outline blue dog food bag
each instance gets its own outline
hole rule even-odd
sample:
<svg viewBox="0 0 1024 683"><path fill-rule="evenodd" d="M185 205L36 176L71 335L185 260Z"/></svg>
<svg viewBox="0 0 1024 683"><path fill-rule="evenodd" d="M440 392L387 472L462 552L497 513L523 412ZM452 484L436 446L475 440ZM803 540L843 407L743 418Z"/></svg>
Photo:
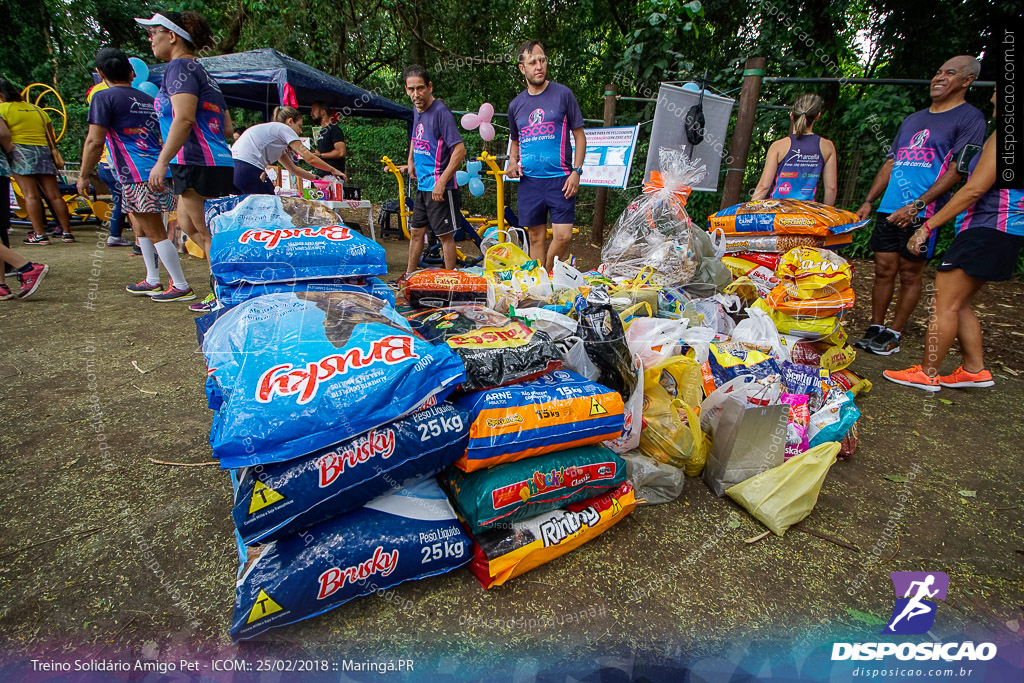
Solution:
<svg viewBox="0 0 1024 683"><path fill-rule="evenodd" d="M448 402L421 411L309 456L278 464L243 468L235 495L233 519L245 544L275 540L356 509L373 499L393 491L411 482L437 474L449 466L464 453L468 439L468 414Z"/></svg>
<svg viewBox="0 0 1024 683"><path fill-rule="evenodd" d="M557 370L533 380L460 396L454 402L471 413L470 438L465 456L455 463L466 473L537 455L618 438L622 433L624 422L624 404L619 393L568 370Z"/></svg>
<svg viewBox="0 0 1024 683"><path fill-rule="evenodd" d="M236 584L236 599L230 634L234 641L251 638L269 630L318 615L356 598L389 588L407 581L446 573L467 563L472 556L472 543L437 483L432 479L374 500L354 512L328 521L295 535L249 550L249 561L240 568Z"/></svg>
<svg viewBox="0 0 1024 683"><path fill-rule="evenodd" d="M385 252L383 247L337 221L337 214L312 201L271 195L249 195L233 209L217 215L213 221L210 263L213 276L222 286L242 283L289 282L299 280L386 274Z"/></svg>
<svg viewBox="0 0 1024 683"><path fill-rule="evenodd" d="M289 282L261 283L256 284L245 282L234 285L221 285L217 289L218 302L223 306L229 307L237 305L256 297L270 294L302 291L325 292L339 291L360 292L368 294L386 302L394 308L395 302L394 292L378 277L356 277L350 278L340 277L317 280L304 280Z"/></svg>
<svg viewBox="0 0 1024 683"><path fill-rule="evenodd" d="M235 307L215 321L205 335L203 349L207 364L207 391L211 406L217 410L209 436L213 452L225 469L283 461L311 454L442 401L465 377L463 362L446 345L434 346L412 334L407 322L386 303L374 297L356 292L296 292L258 297Z"/></svg>

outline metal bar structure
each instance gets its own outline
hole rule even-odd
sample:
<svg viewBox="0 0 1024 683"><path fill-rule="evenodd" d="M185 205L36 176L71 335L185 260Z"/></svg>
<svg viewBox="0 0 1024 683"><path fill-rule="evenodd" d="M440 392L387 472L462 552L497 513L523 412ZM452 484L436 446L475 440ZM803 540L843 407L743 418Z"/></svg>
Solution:
<svg viewBox="0 0 1024 683"><path fill-rule="evenodd" d="M930 83L930 79L890 79L868 78L800 77L779 77L765 76L762 80L767 83L793 83L816 84L829 84L833 83L848 84L881 85L926 85ZM971 86L984 87L992 87L996 86L996 81L975 81Z"/></svg>

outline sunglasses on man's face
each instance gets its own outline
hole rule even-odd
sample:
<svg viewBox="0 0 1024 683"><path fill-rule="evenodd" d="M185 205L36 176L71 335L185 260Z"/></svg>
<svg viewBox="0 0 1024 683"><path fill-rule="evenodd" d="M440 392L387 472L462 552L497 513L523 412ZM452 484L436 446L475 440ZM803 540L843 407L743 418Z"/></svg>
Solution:
<svg viewBox="0 0 1024 683"><path fill-rule="evenodd" d="M146 29L149 37L152 38L156 35L160 33L170 33L170 30L160 27L151 27Z"/></svg>

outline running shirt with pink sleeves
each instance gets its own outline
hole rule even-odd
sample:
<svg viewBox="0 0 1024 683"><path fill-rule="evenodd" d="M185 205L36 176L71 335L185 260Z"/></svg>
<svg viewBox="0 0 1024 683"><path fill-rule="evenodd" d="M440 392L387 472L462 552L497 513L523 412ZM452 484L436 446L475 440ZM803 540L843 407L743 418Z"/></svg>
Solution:
<svg viewBox="0 0 1024 683"><path fill-rule="evenodd" d="M154 108L154 100L150 95L129 86L113 86L93 93L87 122L107 128L106 140L111 159L110 164L121 183L128 184L146 181L159 156L162 146L159 123Z"/></svg>
<svg viewBox="0 0 1024 683"><path fill-rule="evenodd" d="M1019 190L999 189L993 185L979 200L956 218L956 233L971 228L988 228L1014 235L1024 236L1024 191ZM978 152L971 161L968 169L972 175L982 154Z"/></svg>
<svg viewBox="0 0 1024 683"><path fill-rule="evenodd" d="M412 147L414 165L417 177L419 190L430 192L434 190L436 182L444 172L450 161L452 148L463 142L452 113L442 101L435 99L425 111L414 110L412 137L410 143ZM456 189L454 177L447 183L447 189Z"/></svg>
<svg viewBox="0 0 1024 683"><path fill-rule="evenodd" d="M224 125L227 106L219 86L198 61L188 58L179 58L170 61L167 65L155 104L163 136L166 140L174 117L170 97L183 92L197 96L196 120L188 138L171 163L179 165L204 166L224 166L233 168L234 164L229 147L224 138Z"/></svg>
<svg viewBox="0 0 1024 683"><path fill-rule="evenodd" d="M579 105L571 90L559 83L550 80L543 92L532 96L526 89L513 99L508 108L508 116L511 139L519 142L523 174L531 178L557 178L569 175L572 171L571 131L583 127L584 123Z"/></svg>
<svg viewBox="0 0 1024 683"><path fill-rule="evenodd" d="M893 163L890 179L878 209L879 213L890 214L902 207L912 203L927 191L940 176L944 174L966 144L983 144L986 126L985 118L981 111L969 103L963 103L952 109L935 114L926 109L911 114L903 121L887 156ZM931 217L947 203L952 192L946 192L926 207L924 217Z"/></svg>

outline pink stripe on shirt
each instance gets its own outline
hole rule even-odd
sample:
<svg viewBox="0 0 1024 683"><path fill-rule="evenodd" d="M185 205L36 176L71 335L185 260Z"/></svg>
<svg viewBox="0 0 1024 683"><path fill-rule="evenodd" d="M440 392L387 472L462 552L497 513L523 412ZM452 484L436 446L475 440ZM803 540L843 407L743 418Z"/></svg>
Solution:
<svg viewBox="0 0 1024 683"><path fill-rule="evenodd" d="M214 166L215 164L214 157L210 146L203 134L197 122L193 126L193 131L195 134L202 152L206 166Z"/></svg>
<svg viewBox="0 0 1024 683"><path fill-rule="evenodd" d="M560 165L564 171L569 172L571 171L566 161L565 156L566 137L568 129L568 124L567 115L563 118L562 131L562 135L559 148L560 154Z"/></svg>
<svg viewBox="0 0 1024 683"><path fill-rule="evenodd" d="M1010 210L1009 203L1009 198L1010 192L1007 190L1000 190L998 197L998 209L996 229L1003 232L1007 232L1007 222Z"/></svg>

